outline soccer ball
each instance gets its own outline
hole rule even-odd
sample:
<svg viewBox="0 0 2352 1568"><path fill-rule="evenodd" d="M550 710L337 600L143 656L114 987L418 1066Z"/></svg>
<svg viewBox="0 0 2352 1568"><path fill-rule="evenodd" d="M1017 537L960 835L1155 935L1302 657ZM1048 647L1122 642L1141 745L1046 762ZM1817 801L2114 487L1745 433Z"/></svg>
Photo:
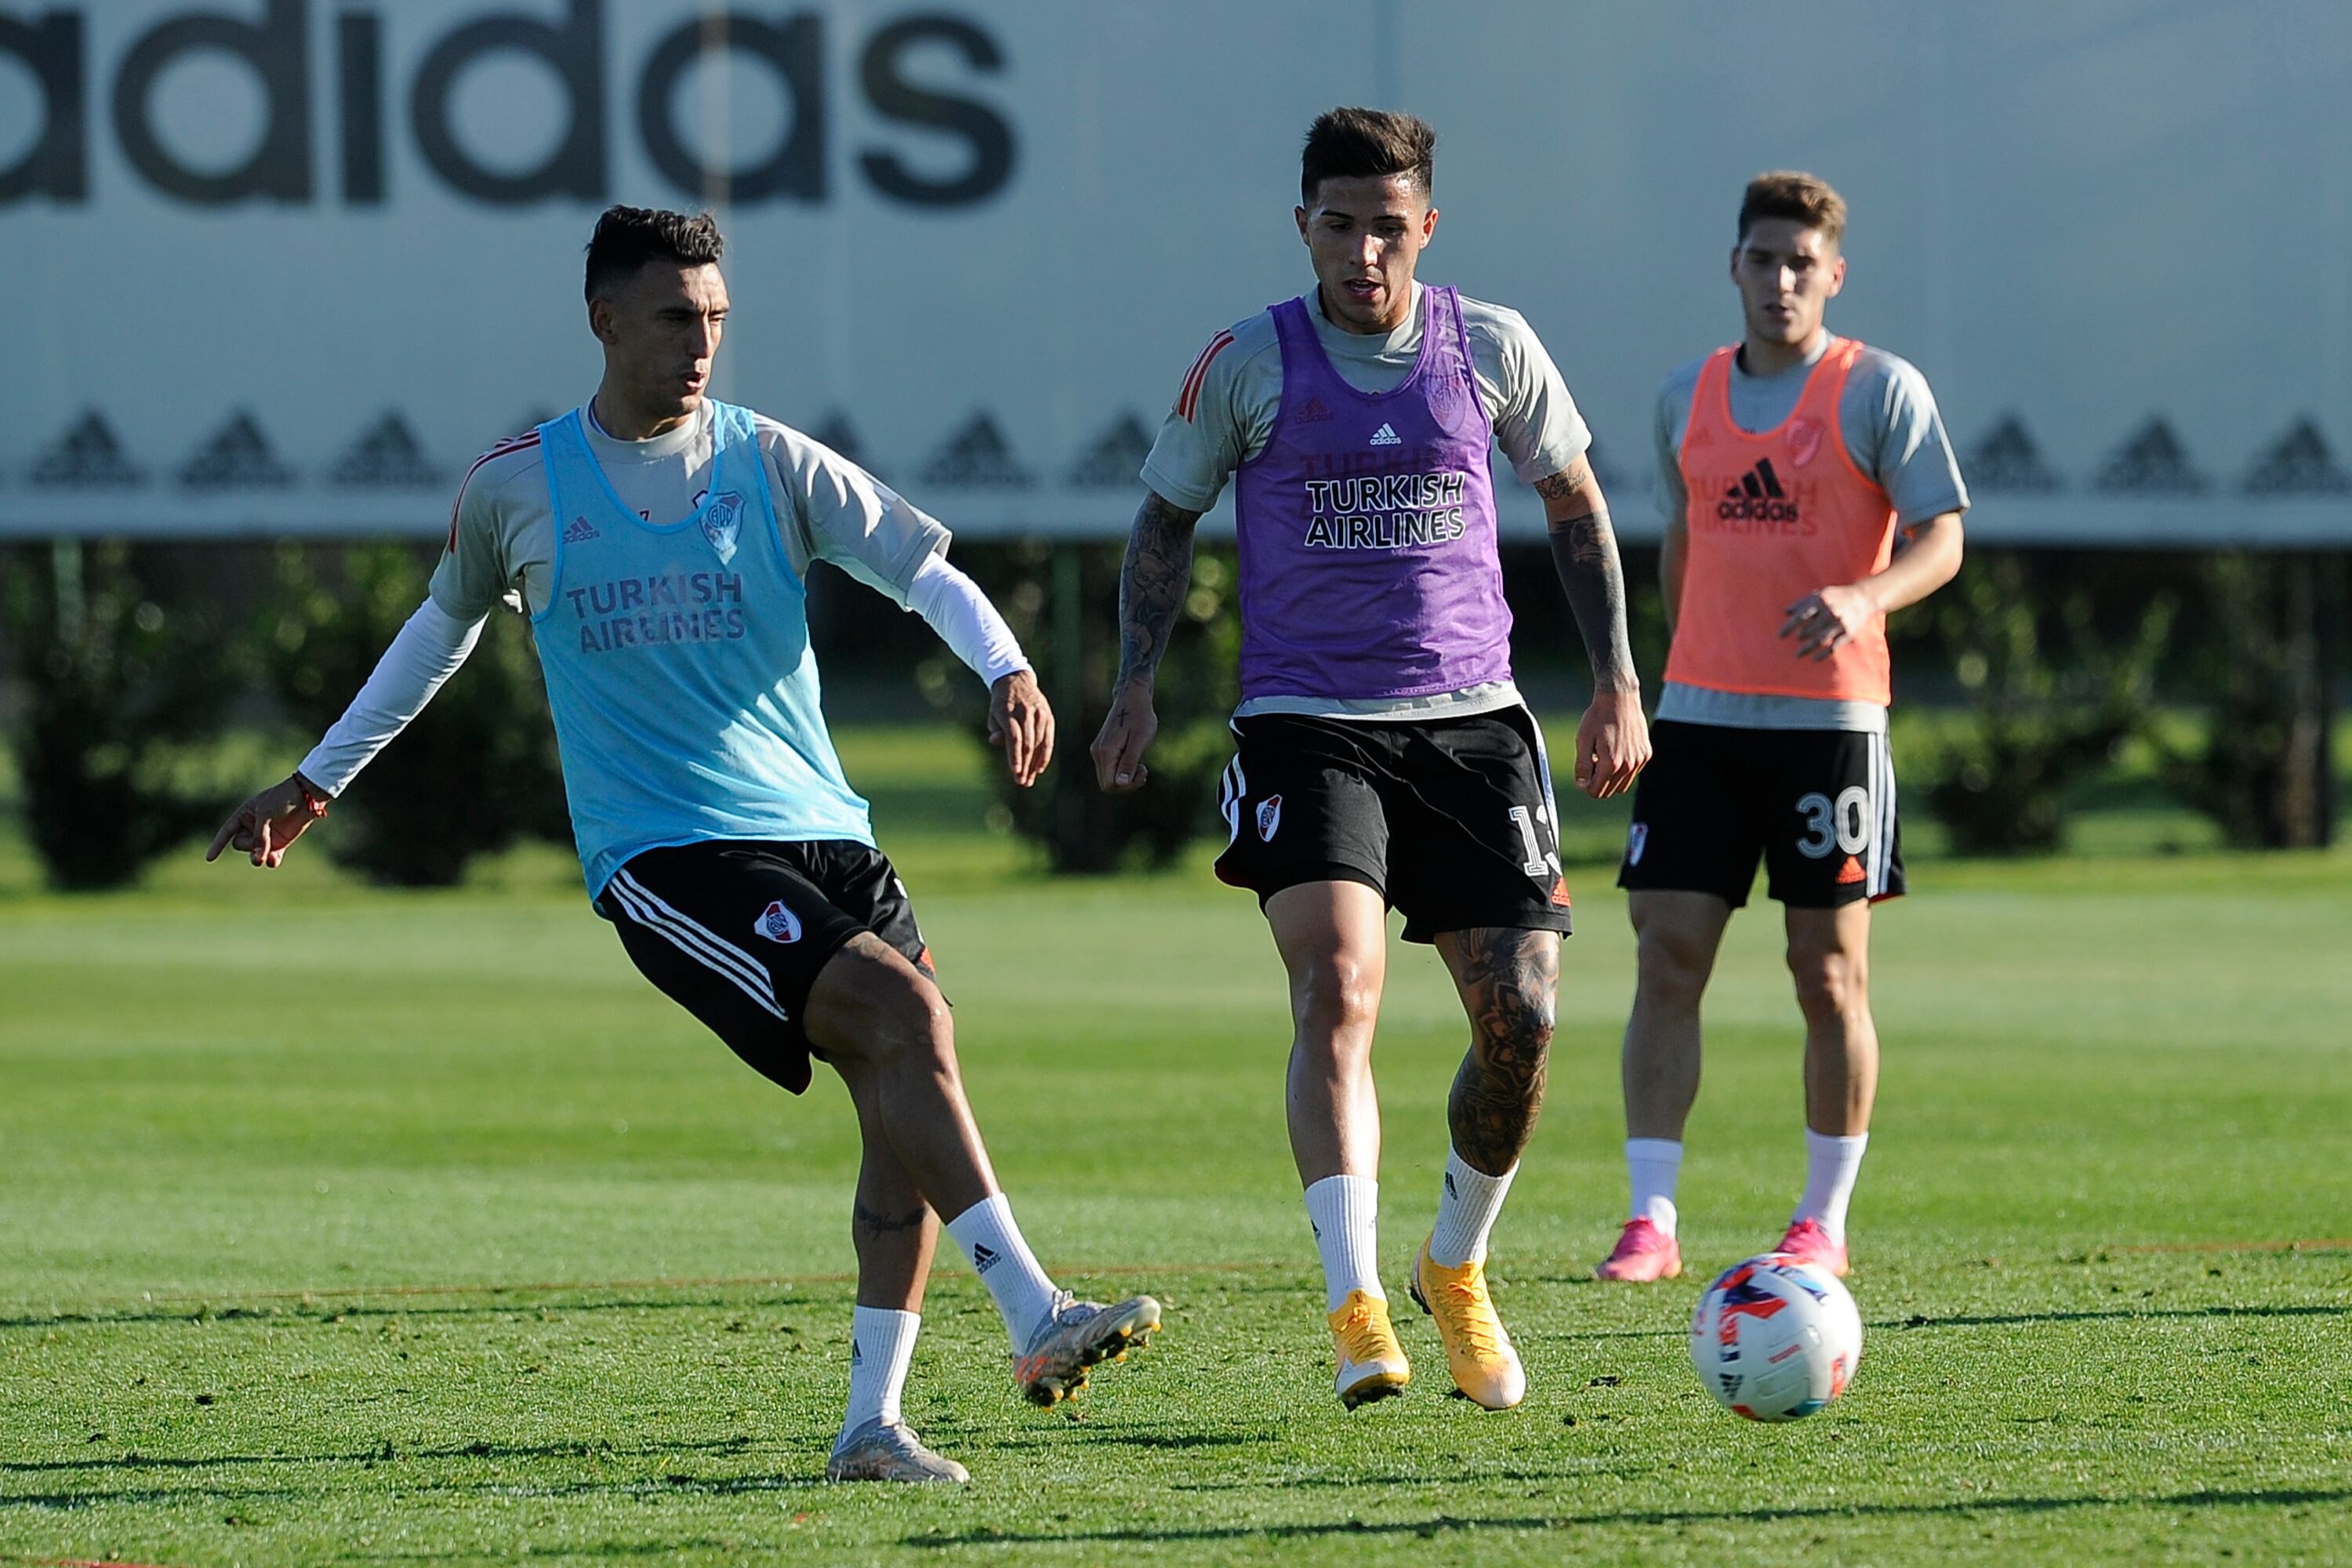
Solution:
<svg viewBox="0 0 2352 1568"><path fill-rule="evenodd" d="M1839 1396L1852 1377L1862 1352L1863 1329L1856 1304L1843 1285L1825 1269L1784 1253L1750 1257L1718 1276L1701 1295L1690 1326L1690 1357L1702 1383L1723 1405L1745 1418L1766 1422L1791 1421L1813 1414Z"/></svg>

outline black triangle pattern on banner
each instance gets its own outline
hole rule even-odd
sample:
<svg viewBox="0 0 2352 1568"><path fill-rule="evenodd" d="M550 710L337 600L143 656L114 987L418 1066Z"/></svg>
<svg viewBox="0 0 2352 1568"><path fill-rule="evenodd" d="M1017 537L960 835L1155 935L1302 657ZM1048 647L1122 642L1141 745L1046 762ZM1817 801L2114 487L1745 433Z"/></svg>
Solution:
<svg viewBox="0 0 2352 1568"><path fill-rule="evenodd" d="M1962 467L1964 481L1970 490L2008 493L2050 493L2063 489L2065 481L2047 465L2039 447L2018 416L2012 413L2002 416L1979 441Z"/></svg>
<svg viewBox="0 0 2352 1568"><path fill-rule="evenodd" d="M814 439L871 474L879 474L869 459L864 443L845 412L836 408L827 414L824 419L810 434Z"/></svg>
<svg viewBox="0 0 2352 1568"><path fill-rule="evenodd" d="M294 470L276 459L256 419L249 412L239 410L215 436L205 442L178 472L181 483L194 489L282 488L294 482Z"/></svg>
<svg viewBox="0 0 2352 1568"><path fill-rule="evenodd" d="M428 460L412 430L396 410L387 413L337 461L330 472L331 483L346 488L415 488L438 486L446 478L444 471Z"/></svg>
<svg viewBox="0 0 2352 1568"><path fill-rule="evenodd" d="M929 484L978 488L1027 488L1034 483L1034 476L1020 466L1003 435L988 413L978 413L933 456L921 470L921 478Z"/></svg>
<svg viewBox="0 0 2352 1568"><path fill-rule="evenodd" d="M2201 494L2210 488L2210 480L2194 468L2180 440L2162 416L2154 417L2115 452L2101 470L2095 483L2100 490L2119 493L2189 495Z"/></svg>
<svg viewBox="0 0 2352 1568"><path fill-rule="evenodd" d="M2244 478L2242 488L2248 494L2277 496L2337 494L2352 491L2352 477L2336 465L2332 451L2315 420L2307 416L2299 420L2259 458Z"/></svg>
<svg viewBox="0 0 2352 1568"><path fill-rule="evenodd" d="M1071 487L1093 489L1132 489L1140 484L1139 470L1150 450L1151 441L1139 417L1133 411L1124 411L1095 438L1067 473L1066 481Z"/></svg>
<svg viewBox="0 0 2352 1568"><path fill-rule="evenodd" d="M129 460L121 444L101 414L89 408L32 464L28 476L34 486L78 489L131 488L145 482L145 473Z"/></svg>

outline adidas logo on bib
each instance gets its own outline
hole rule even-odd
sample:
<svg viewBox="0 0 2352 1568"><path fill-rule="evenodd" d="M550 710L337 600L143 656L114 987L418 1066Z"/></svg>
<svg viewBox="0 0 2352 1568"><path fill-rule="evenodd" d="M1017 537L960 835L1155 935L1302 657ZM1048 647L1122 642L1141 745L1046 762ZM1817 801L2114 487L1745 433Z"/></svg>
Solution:
<svg viewBox="0 0 2352 1568"><path fill-rule="evenodd" d="M1800 504L1786 493L1769 457L1759 460L1748 472L1727 485L1725 499L1717 505L1718 519L1793 524L1801 521Z"/></svg>
<svg viewBox="0 0 2352 1568"><path fill-rule="evenodd" d="M599 531L583 517L576 517L563 535L563 543L580 542L600 537Z"/></svg>
<svg viewBox="0 0 2352 1568"><path fill-rule="evenodd" d="M789 944L799 941L803 933L802 926L797 917L780 900L772 902L755 921L754 934L781 944Z"/></svg>
<svg viewBox="0 0 2352 1568"><path fill-rule="evenodd" d="M1391 424L1383 423L1378 430L1370 437L1368 444L1372 447L1402 446L1402 441Z"/></svg>

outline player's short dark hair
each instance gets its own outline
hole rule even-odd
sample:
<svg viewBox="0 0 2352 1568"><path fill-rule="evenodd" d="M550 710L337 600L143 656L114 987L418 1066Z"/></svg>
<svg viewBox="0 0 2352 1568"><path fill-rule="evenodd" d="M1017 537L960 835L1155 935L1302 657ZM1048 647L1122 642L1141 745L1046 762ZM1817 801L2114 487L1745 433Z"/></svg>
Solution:
<svg viewBox="0 0 2352 1568"><path fill-rule="evenodd" d="M586 250L584 293L589 301L626 281L649 262L665 261L684 267L717 263L723 253L724 242L714 218L707 212L690 216L677 211L640 208L616 205L601 214Z"/></svg>
<svg viewBox="0 0 2352 1568"><path fill-rule="evenodd" d="M1317 199L1320 184L1327 178L1382 178L1408 174L1419 184L1425 196L1432 193L1436 134L1429 123L1411 114L1343 106L1328 110L1315 119L1307 134L1302 153L1302 200L1310 206Z"/></svg>
<svg viewBox="0 0 2352 1568"><path fill-rule="evenodd" d="M1828 183L1807 172L1772 171L1759 174L1747 185L1739 211L1738 237L1744 242L1752 223L1759 217L1777 217L1793 220L1819 232L1833 247L1842 241L1848 212L1844 201Z"/></svg>

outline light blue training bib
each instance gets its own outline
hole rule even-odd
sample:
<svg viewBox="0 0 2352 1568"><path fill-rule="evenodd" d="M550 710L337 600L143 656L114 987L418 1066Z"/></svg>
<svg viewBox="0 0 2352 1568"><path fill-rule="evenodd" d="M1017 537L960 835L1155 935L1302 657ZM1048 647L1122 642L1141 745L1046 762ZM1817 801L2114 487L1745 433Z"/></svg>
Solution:
<svg viewBox="0 0 2352 1568"><path fill-rule="evenodd" d="M649 848L716 839L873 841L867 803L849 788L822 715L819 676L806 626L806 590L784 553L751 411L713 402L714 459L707 495L698 510L677 523L650 525L622 503L593 456L577 409L539 427L558 540L548 604L531 620L555 725L577 847L592 900L627 859Z"/></svg>

